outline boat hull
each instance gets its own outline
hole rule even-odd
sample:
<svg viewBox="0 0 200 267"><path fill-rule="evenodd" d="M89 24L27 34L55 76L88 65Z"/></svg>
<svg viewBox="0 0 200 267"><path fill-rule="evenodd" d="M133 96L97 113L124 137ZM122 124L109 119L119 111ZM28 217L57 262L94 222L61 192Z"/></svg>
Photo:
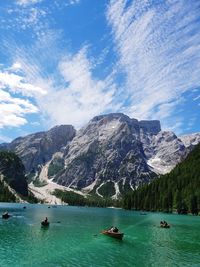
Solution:
<svg viewBox="0 0 200 267"><path fill-rule="evenodd" d="M170 228L170 225L165 225L167 226L159 226L162 228Z"/></svg>
<svg viewBox="0 0 200 267"><path fill-rule="evenodd" d="M111 237L114 238L122 240L122 239L124 235L124 233L118 232L117 233L109 231L110 230L103 230L102 233L103 234Z"/></svg>
<svg viewBox="0 0 200 267"><path fill-rule="evenodd" d="M41 224L42 227L48 227L49 226L49 222L46 222L42 221Z"/></svg>
<svg viewBox="0 0 200 267"><path fill-rule="evenodd" d="M2 219L6 219L10 218L10 215L8 214L3 214L2 217Z"/></svg>

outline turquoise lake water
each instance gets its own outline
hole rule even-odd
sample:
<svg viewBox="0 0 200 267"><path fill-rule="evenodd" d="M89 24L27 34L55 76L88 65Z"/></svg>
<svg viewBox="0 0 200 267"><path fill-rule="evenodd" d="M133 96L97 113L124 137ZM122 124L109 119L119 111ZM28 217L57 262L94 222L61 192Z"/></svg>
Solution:
<svg viewBox="0 0 200 267"><path fill-rule="evenodd" d="M66 206L59 206L56 208L49 208L45 205L27 205L25 211L22 204L4 204L0 203L0 212L7 210L14 215L7 220L0 219L0 267L19 267L23 266L46 267L55 267L92 266L97 267L154 266L200 266L200 217L179 215L171 215L160 213L148 213L144 216L137 212L114 209L90 208ZM100 234L101 230L109 227L113 225L119 227L125 234L124 239L121 241ZM46 215L51 223L49 229L42 229L40 223ZM173 226L169 229L163 229L158 227L160 220L166 220Z"/></svg>

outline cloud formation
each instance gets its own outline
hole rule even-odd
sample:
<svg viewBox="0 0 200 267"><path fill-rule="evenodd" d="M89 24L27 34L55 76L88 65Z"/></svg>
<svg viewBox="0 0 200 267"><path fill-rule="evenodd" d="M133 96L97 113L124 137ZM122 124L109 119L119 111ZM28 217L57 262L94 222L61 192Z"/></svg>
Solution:
<svg viewBox="0 0 200 267"><path fill-rule="evenodd" d="M8 86L10 91L14 93L19 93L23 96L34 99L35 106L40 111L40 115L47 127L49 127L60 124L71 124L78 128L88 122L94 116L98 115L103 112L119 111L121 105L116 99L115 95L117 90L111 74L103 79L98 78L93 74L97 63L93 63L93 59L89 58L87 45L85 46L76 53L72 54L68 52L57 49L57 36L51 32L44 39L40 38L31 49L31 55L25 50L19 49L15 51L16 62L3 73L0 73L0 84ZM44 62L48 62L52 69L52 72L46 72ZM10 52L14 49L10 43L9 45ZM52 48L47 50L47 42ZM38 53L42 56L37 58ZM21 124L26 122L21 120ZM23 72L24 76L20 73Z"/></svg>
<svg viewBox="0 0 200 267"><path fill-rule="evenodd" d="M108 22L111 27L114 40L119 58L119 63L120 71L125 73L126 79L124 86L125 93L130 96L131 101L127 111L133 117L150 119L157 118L162 120L172 115L176 116L175 111L182 102L184 97L184 93L200 86L200 78L199 74L200 64L200 6L198 1L172 1L170 0L153 2L146 0L135 1L117 0L111 0L106 13Z"/></svg>
<svg viewBox="0 0 200 267"><path fill-rule="evenodd" d="M80 11L87 10L88 4L77 0L52 0L50 6L48 0L15 0L11 5L8 0L7 5L2 6L3 15L0 20L1 48L2 54L6 59L0 71L0 111L2 115L0 127L25 125L28 121L30 127L45 117L44 124L46 128L58 124L72 124L79 128L94 116L102 113L115 112L123 112L136 119L160 119L163 126L175 130L183 128L183 116L178 111L192 102L198 110L200 81L199 77L200 61L200 4L194 0L189 1L163 0L159 1L141 0L111 0L106 7L106 18L105 14L105 5L90 4L95 17L91 20L90 16L81 18L82 25L74 23L74 14L79 14ZM196 123L196 109L189 124ZM94 13L101 5L100 14ZM32 114L40 114L35 116L28 116Z"/></svg>
<svg viewBox="0 0 200 267"><path fill-rule="evenodd" d="M24 6L36 4L41 2L44 0L17 0L17 2L16 3L21 6Z"/></svg>
<svg viewBox="0 0 200 267"><path fill-rule="evenodd" d="M46 91L39 87L33 84L28 83L25 77L16 73L16 71L21 71L21 65L18 63L14 63L11 68L4 69L0 71L0 115L1 113L0 122L0 128L7 127L7 126L16 127L23 125L27 123L26 116L28 114L37 113L38 109L36 105L32 103L31 99L37 95L42 95L46 94Z"/></svg>
<svg viewBox="0 0 200 267"><path fill-rule="evenodd" d="M45 114L50 118L52 125L57 124L69 123L79 127L96 115L107 110L117 108L112 105L116 87L108 76L105 80L95 78L92 72L93 70L93 65L87 55L87 50L84 46L77 54L65 56L59 63L58 70L63 80L62 86L58 88L53 87L44 98L40 98L38 104ZM60 103L55 107L55 103ZM56 84L55 79L52 83Z"/></svg>

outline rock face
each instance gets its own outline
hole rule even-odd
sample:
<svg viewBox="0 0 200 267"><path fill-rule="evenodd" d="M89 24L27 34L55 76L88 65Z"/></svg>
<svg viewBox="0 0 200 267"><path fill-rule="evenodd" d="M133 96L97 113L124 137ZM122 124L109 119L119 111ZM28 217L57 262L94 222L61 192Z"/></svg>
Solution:
<svg viewBox="0 0 200 267"><path fill-rule="evenodd" d="M25 167L26 173L32 173L36 172L39 166L44 164L50 160L55 152L59 151L65 146L72 140L76 133L75 129L70 125L60 125L62 126L57 126L53 128L46 132L40 132L33 134L31 134L25 137L19 137L9 144L2 145L0 149L5 149L14 151L22 160Z"/></svg>
<svg viewBox="0 0 200 267"><path fill-rule="evenodd" d="M180 162L186 157L189 152L188 147L173 132L161 131L160 121L139 121L135 119L131 119L127 116L123 114L118 113L99 116L92 119L87 126L80 130L70 144L65 157L65 168L54 177L54 181L60 184L77 189L87 190L85 192L94 192L99 195L104 195L109 192L113 192L113 197L117 197L121 193L137 187L141 184L147 183L157 175L166 173L170 171Z"/></svg>
<svg viewBox="0 0 200 267"><path fill-rule="evenodd" d="M143 139L144 149L147 160L148 165L152 167L155 172L159 174L164 174L169 172L175 167L177 163L181 162L186 156L188 152L187 148L185 147L183 143L173 132L162 131L155 135L143 135Z"/></svg>
<svg viewBox="0 0 200 267"><path fill-rule="evenodd" d="M76 133L73 126L62 125L53 128L47 132L36 133L22 138L18 138L9 144L1 144L0 149L12 149L20 156L25 166L27 173L38 173L39 180L52 179L55 183L84 192L94 193L101 196L109 196L116 198L128 190L136 188L142 184L147 183L157 175L167 173L183 160L195 145L200 142L200 134L178 137L173 132L165 131L161 131L160 121L138 121L120 113L95 116L86 126L82 128Z"/></svg>
<svg viewBox="0 0 200 267"><path fill-rule="evenodd" d="M184 135L179 137L182 142L184 143L185 147L186 147L190 150L192 150L194 147L195 146L200 143L200 133L193 133L195 134Z"/></svg>
<svg viewBox="0 0 200 267"><path fill-rule="evenodd" d="M147 182L153 178L156 174L148 166L144 152L142 143L140 139L140 131L156 134L160 131L160 124L158 121L146 122L144 121L140 122L123 114L111 114L94 117L88 125L80 130L69 146L69 150L65 157L65 167L62 171L58 173L54 179L57 183L79 189L93 190L98 194L102 195L101 192L106 191L108 186L110 187L110 190L115 191L116 195L131 188L134 188L143 183ZM109 186L105 184L108 182Z"/></svg>

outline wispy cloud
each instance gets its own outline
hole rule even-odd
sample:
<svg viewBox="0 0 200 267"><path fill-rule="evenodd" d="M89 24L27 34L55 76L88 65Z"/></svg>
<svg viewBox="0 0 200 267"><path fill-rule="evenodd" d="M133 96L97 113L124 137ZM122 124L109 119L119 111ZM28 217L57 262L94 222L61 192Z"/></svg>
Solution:
<svg viewBox="0 0 200 267"><path fill-rule="evenodd" d="M23 125L27 123L26 116L28 114L37 113L38 109L36 105L32 103L31 97L33 98L36 95L42 95L46 93L43 89L27 82L25 77L17 74L14 71L21 69L20 64L18 63L14 63L11 68L4 69L0 71L0 115L1 113L0 122L0 129L7 126L16 127Z"/></svg>
<svg viewBox="0 0 200 267"><path fill-rule="evenodd" d="M21 6L24 6L36 4L41 2L44 0L17 0L16 3Z"/></svg>
<svg viewBox="0 0 200 267"><path fill-rule="evenodd" d="M152 1L144 0L136 1L114 0L108 5L107 12L107 18L108 22L111 27L119 58L120 71L125 73L126 79L124 86L125 93L130 96L131 104L126 110L131 116L141 118L156 118L163 119L172 115L176 117L176 112L179 105L183 99L183 93L193 89L194 87L198 88L200 85L199 71L200 67L200 5L198 1L159 1L153 4Z"/></svg>
<svg viewBox="0 0 200 267"><path fill-rule="evenodd" d="M18 75L14 73L2 72L0 72L0 88L9 88L9 90L15 93L20 93L23 95L28 96L32 96L36 94L46 94L46 91L39 87L38 87L26 82L25 81L24 77Z"/></svg>
<svg viewBox="0 0 200 267"><path fill-rule="evenodd" d="M198 105L200 81L199 77L200 61L200 2L193 0L174 1L168 0L157 1L143 0L111 0L107 6L106 15L109 28L104 21L103 37L98 46L95 34L88 40L91 31L86 31L87 38L84 39L84 27L92 26L90 20L81 29L81 37L79 39L80 27L72 27L71 32L64 28L73 20L73 11L71 18L70 9L76 11L81 0L52 0L50 6L48 0L17 0L2 7L3 15L0 20L1 48L2 54L6 59L5 64L1 66L0 74L1 118L0 127L11 126L18 126L26 124L29 117L36 122L38 117L26 115L39 112L40 118L45 118L48 125L69 123L79 127L96 115L102 113L120 111L139 119L160 119L165 128L175 128L179 131L183 125L183 117L178 110L183 107L187 97L193 99L195 105ZM193 93L189 94L190 89Z"/></svg>
<svg viewBox="0 0 200 267"><path fill-rule="evenodd" d="M35 4L39 4L41 1L34 0L30 1L28 1L22 0L17 2L17 5L12 5L7 7L9 8L4 8L4 12L0 19L0 28L7 31L15 31L15 33L20 33L29 30L33 31L31 32L30 38L36 37L42 34L43 34L44 31L48 29L48 21L47 17L51 14L51 9L48 7L44 6L40 7Z"/></svg>
<svg viewBox="0 0 200 267"><path fill-rule="evenodd" d="M31 48L31 53L28 53L29 49L24 47L16 49L10 42L7 47L11 54L15 57L16 63L11 66L10 70L22 71L27 82L32 90L31 95L40 111L40 115L48 127L58 124L72 124L78 128L88 122L92 117L101 113L119 110L121 105L116 99L115 95L117 90L111 74L103 79L99 79L93 74L97 64L88 55L88 47L85 46L75 53L70 53L66 50L60 50L57 44L60 40L59 35L50 31L44 38L39 38L35 44ZM24 86L21 79L20 73L12 73L12 77L16 84L20 81L20 89L24 94L30 92L22 90ZM48 72L45 68L44 62L48 62ZM7 78L7 84L11 81ZM40 57L36 56L40 53Z"/></svg>
<svg viewBox="0 0 200 267"><path fill-rule="evenodd" d="M112 103L115 91L115 87L112 80L108 76L105 80L101 80L94 77L92 72L93 68L90 60L87 56L87 48L82 48L76 55L69 55L62 59L59 65L59 70L64 80L63 83L63 87L58 90L54 90L50 92L43 102L40 98L41 109L45 111L52 120L53 124L69 123L79 126L84 124L92 117L105 111L114 108ZM55 103L59 103L59 105L55 108Z"/></svg>

